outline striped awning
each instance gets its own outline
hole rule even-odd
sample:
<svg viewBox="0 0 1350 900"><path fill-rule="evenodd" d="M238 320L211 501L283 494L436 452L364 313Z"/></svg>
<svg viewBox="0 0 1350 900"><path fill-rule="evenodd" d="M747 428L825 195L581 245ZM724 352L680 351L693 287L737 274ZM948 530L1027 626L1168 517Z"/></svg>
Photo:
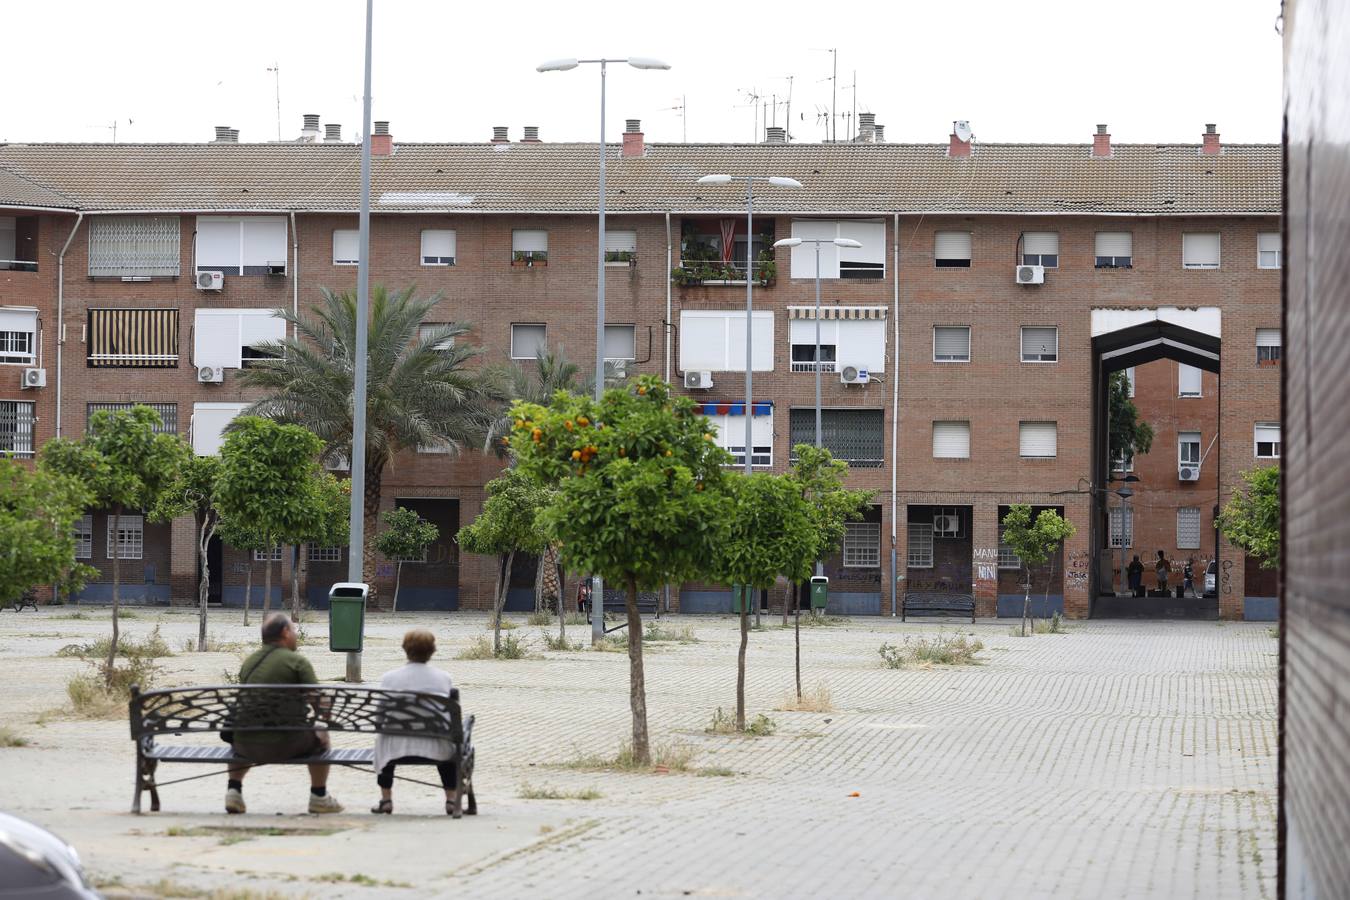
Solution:
<svg viewBox="0 0 1350 900"><path fill-rule="evenodd" d="M737 416L744 415L745 407L744 401L738 402L707 402L699 405L699 411L704 415L728 415ZM773 407L773 401L754 401L753 406L753 416L759 416L772 415Z"/></svg>
<svg viewBox="0 0 1350 900"><path fill-rule="evenodd" d="M821 306L821 320L884 320L887 315L887 306ZM788 306L788 319L795 319L814 320L816 311L814 306Z"/></svg>
<svg viewBox="0 0 1350 900"><path fill-rule="evenodd" d="M88 314L88 366L93 367L176 367L178 362L178 334L179 310L172 308L122 308L118 309L89 309Z"/></svg>

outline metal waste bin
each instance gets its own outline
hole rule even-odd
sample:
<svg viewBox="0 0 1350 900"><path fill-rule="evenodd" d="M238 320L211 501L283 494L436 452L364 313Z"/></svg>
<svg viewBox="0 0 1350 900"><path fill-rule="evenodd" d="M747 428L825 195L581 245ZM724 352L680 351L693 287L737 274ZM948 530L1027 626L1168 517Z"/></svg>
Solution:
<svg viewBox="0 0 1350 900"><path fill-rule="evenodd" d="M329 634L330 652L363 652L364 615L366 603L369 593L369 586L364 583L336 583L329 590Z"/></svg>
<svg viewBox="0 0 1350 900"><path fill-rule="evenodd" d="M738 614L742 612L749 613L753 612L752 599L755 589L751 586L732 584L732 612Z"/></svg>
<svg viewBox="0 0 1350 900"><path fill-rule="evenodd" d="M810 605L813 610L818 609L823 610L827 608L828 602L828 584L829 580L827 576L820 575L811 577L810 590Z"/></svg>

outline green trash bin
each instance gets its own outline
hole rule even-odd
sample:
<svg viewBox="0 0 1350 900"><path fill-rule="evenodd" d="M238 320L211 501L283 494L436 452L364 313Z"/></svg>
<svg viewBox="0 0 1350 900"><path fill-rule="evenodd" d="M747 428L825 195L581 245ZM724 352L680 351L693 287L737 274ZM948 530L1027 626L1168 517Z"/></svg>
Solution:
<svg viewBox="0 0 1350 900"><path fill-rule="evenodd" d="M734 584L732 586L732 612L738 614L742 612L749 613L753 612L752 600L754 593L754 588L749 586Z"/></svg>
<svg viewBox="0 0 1350 900"><path fill-rule="evenodd" d="M828 582L829 580L827 576L812 576L810 586L810 605L813 610L817 609L822 610L826 609L828 604Z"/></svg>
<svg viewBox="0 0 1350 900"><path fill-rule="evenodd" d="M330 652L363 652L364 613L370 587L364 583L336 583L329 591L329 634Z"/></svg>

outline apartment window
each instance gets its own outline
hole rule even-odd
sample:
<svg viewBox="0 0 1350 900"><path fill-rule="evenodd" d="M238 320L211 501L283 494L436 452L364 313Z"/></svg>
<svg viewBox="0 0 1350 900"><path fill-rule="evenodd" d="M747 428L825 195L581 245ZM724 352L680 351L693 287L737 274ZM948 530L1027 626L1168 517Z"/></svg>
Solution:
<svg viewBox="0 0 1350 900"><path fill-rule="evenodd" d="M1058 234L1054 232L1027 232L1022 235L1022 265L1040 265L1047 268L1056 268L1058 264Z"/></svg>
<svg viewBox="0 0 1350 900"><path fill-rule="evenodd" d="M843 541L842 560L844 567L869 568L878 568L880 564L880 522L847 522Z"/></svg>
<svg viewBox="0 0 1350 900"><path fill-rule="evenodd" d="M820 353L819 367L822 372L836 372L839 364L855 366L876 373L884 372L886 364L886 332L885 309L881 307L829 307L822 310L822 319L819 323ZM815 352L817 329L814 307L789 307L789 339L791 347L791 372L814 372L817 367ZM742 347L739 368L744 368L744 351ZM757 329L755 337L757 347L761 339Z"/></svg>
<svg viewBox="0 0 1350 900"><path fill-rule="evenodd" d="M934 254L935 266L941 268L969 268L972 260L972 234L967 231L937 231L935 235Z"/></svg>
<svg viewBox="0 0 1350 900"><path fill-rule="evenodd" d="M636 360L635 343L635 325L606 325L604 329L604 360Z"/></svg>
<svg viewBox="0 0 1350 900"><path fill-rule="evenodd" d="M1201 461L1201 433L1196 431L1183 431L1178 433L1178 466L1198 467Z"/></svg>
<svg viewBox="0 0 1350 900"><path fill-rule="evenodd" d="M17 271L38 272L37 237L38 218L34 216L22 217L0 216L0 271Z"/></svg>
<svg viewBox="0 0 1350 900"><path fill-rule="evenodd" d="M604 258L607 265L622 266L630 265L636 260L637 248L637 232L624 230L614 231L607 230L605 241L605 254Z"/></svg>
<svg viewBox="0 0 1350 900"><path fill-rule="evenodd" d="M705 310L682 310L680 318L680 370L685 371L744 372L746 359L746 318L744 310L717 311ZM752 371L772 371L774 355L774 311L757 311L753 313ZM823 340L826 332L822 321Z"/></svg>
<svg viewBox="0 0 1350 900"><path fill-rule="evenodd" d="M196 249L196 271L213 270L221 271L228 275L267 275L285 271L287 258L287 220L281 216L229 217L199 216L197 220Z"/></svg>
<svg viewBox="0 0 1350 900"><path fill-rule="evenodd" d="M177 367L179 358L178 337L179 313L178 309L89 309L87 321L87 366L105 368L142 368Z"/></svg>
<svg viewBox="0 0 1350 900"><path fill-rule="evenodd" d="M160 420L152 429L155 433L172 434L177 434L177 403L108 402L94 402L86 404L87 417L86 424L87 428L95 413L102 411L116 412L129 410L136 406L148 406L159 414Z"/></svg>
<svg viewBox="0 0 1350 900"><path fill-rule="evenodd" d="M511 358L533 360L546 350L546 326L542 324L530 324L512 323L511 328Z"/></svg>
<svg viewBox="0 0 1350 900"><path fill-rule="evenodd" d="M31 458L34 453L35 402L0 400L0 454L20 458Z"/></svg>
<svg viewBox="0 0 1350 900"><path fill-rule="evenodd" d="M1001 524L999 526L998 560L997 564L999 569L1012 570L1021 569L1023 564L1020 557L1011 546L1004 542L1006 527Z"/></svg>
<svg viewBox="0 0 1350 900"><path fill-rule="evenodd" d="M115 516L107 515L107 526L106 557L113 560L115 551L117 559L139 560L143 558L144 525L143 516L124 514L116 518L116 532L114 533Z"/></svg>
<svg viewBox="0 0 1350 900"><path fill-rule="evenodd" d="M1134 367L1130 367L1124 370L1127 382L1127 397L1134 398L1136 394L1136 373Z"/></svg>
<svg viewBox="0 0 1350 900"><path fill-rule="evenodd" d="M802 239L803 243L790 249L790 270L792 278L815 279L817 272L817 245L819 249L819 273L821 279L882 279L885 275L886 245L884 220L793 220L790 236ZM817 240L832 242L838 238L852 239L862 244L859 248L840 247L832 243L809 243Z"/></svg>
<svg viewBox="0 0 1350 900"><path fill-rule="evenodd" d="M1177 520L1176 545L1178 549L1199 549L1201 544L1200 511L1199 507L1186 507L1177 509Z"/></svg>
<svg viewBox="0 0 1350 900"><path fill-rule="evenodd" d="M1095 268L1132 268L1132 234L1128 232L1098 232L1095 237Z"/></svg>
<svg viewBox="0 0 1350 900"><path fill-rule="evenodd" d="M934 568L934 538L932 522L920 522L910 521L907 525L907 568Z"/></svg>
<svg viewBox="0 0 1350 900"><path fill-rule="evenodd" d="M27 365L32 366L35 361L35 355L38 313L36 309L13 307L0 308L0 363Z"/></svg>
<svg viewBox="0 0 1350 900"><path fill-rule="evenodd" d="M321 563L334 563L341 562L343 557L343 547L339 546L327 547L323 547L315 545L310 545L308 551L308 557L310 562Z"/></svg>
<svg viewBox="0 0 1350 900"><path fill-rule="evenodd" d="M1113 455L1111 463L1111 471L1118 473L1128 473L1134 471L1134 454L1132 449L1123 449Z"/></svg>
<svg viewBox="0 0 1350 900"><path fill-rule="evenodd" d="M971 330L969 326L935 326L933 341L934 362L970 362L970 338Z"/></svg>
<svg viewBox="0 0 1350 900"><path fill-rule="evenodd" d="M421 265L426 266L454 266L456 258L456 232L452 230L433 230L429 229L421 231Z"/></svg>
<svg viewBox="0 0 1350 900"><path fill-rule="evenodd" d="M88 271L90 277L110 276L136 279L180 275L181 244L181 220L175 216L96 216L90 220Z"/></svg>
<svg viewBox="0 0 1350 900"><path fill-rule="evenodd" d="M424 341L434 336L441 330L449 327L449 323L422 323L419 327L419 339ZM455 343L455 339L452 335L439 340L432 348L439 351L444 351L452 349Z"/></svg>
<svg viewBox="0 0 1350 900"><path fill-rule="evenodd" d="M821 443L834 457L848 462L851 468L879 468L883 465L884 429L884 411L880 409L821 409ZM815 411L813 407L799 407L790 409L790 445L815 444Z"/></svg>
<svg viewBox="0 0 1350 900"><path fill-rule="evenodd" d="M970 426L968 421L934 421L932 425L932 450L934 458L945 459L964 459L970 457Z"/></svg>
<svg viewBox="0 0 1350 900"><path fill-rule="evenodd" d="M1202 396L1202 370L1196 367L1185 364L1178 363L1178 396L1185 398L1198 398Z"/></svg>
<svg viewBox="0 0 1350 900"><path fill-rule="evenodd" d="M1054 458L1057 454L1057 422L1020 422L1019 427L1019 453L1022 458Z"/></svg>
<svg viewBox="0 0 1350 900"><path fill-rule="evenodd" d="M743 467L745 460L746 423L744 416L744 401L740 403L704 403L702 411L715 429L715 440L717 445L727 450L733 458L732 465ZM751 424L752 466L771 466L773 445L773 405L765 401L755 401ZM727 411L719 413L719 408Z"/></svg>
<svg viewBox="0 0 1350 900"><path fill-rule="evenodd" d="M229 368L241 368L263 359L275 358L275 354L265 347L270 344L277 344L285 339L286 323L269 309L198 309L195 314L193 365Z"/></svg>
<svg viewBox="0 0 1350 900"><path fill-rule="evenodd" d="M1021 330L1021 362L1056 362L1058 358L1058 332L1057 327L1033 327L1023 326Z"/></svg>
<svg viewBox="0 0 1350 900"><path fill-rule="evenodd" d="M283 549L280 545L276 545L269 550L261 548L255 548L253 551L253 562L280 562L283 558Z"/></svg>
<svg viewBox="0 0 1350 900"><path fill-rule="evenodd" d="M1282 264L1281 255L1281 235L1277 232L1257 233L1258 269L1280 269Z"/></svg>
<svg viewBox="0 0 1350 900"><path fill-rule="evenodd" d="M548 254L548 232L544 230L513 230L512 235L512 260L514 265L530 266L547 264Z"/></svg>
<svg viewBox="0 0 1350 900"><path fill-rule="evenodd" d="M1259 423L1255 426L1254 435L1254 450L1256 458L1277 459L1281 457L1281 430L1278 423Z"/></svg>
<svg viewBox="0 0 1350 900"><path fill-rule="evenodd" d="M337 266L357 266L359 262L359 231L354 229L337 229L332 232L332 263Z"/></svg>
<svg viewBox="0 0 1350 900"><path fill-rule="evenodd" d="M1133 508L1110 507L1108 514L1109 524L1109 547L1117 549L1133 547ZM1122 512L1124 525L1122 530Z"/></svg>
<svg viewBox="0 0 1350 900"><path fill-rule="evenodd" d="M1183 267L1189 269L1217 269L1220 265L1220 235L1216 233L1184 233L1183 238Z"/></svg>
<svg viewBox="0 0 1350 900"><path fill-rule="evenodd" d="M1281 329L1256 329L1256 340L1257 364L1264 366L1278 366L1282 358L1282 340Z"/></svg>
<svg viewBox="0 0 1350 900"><path fill-rule="evenodd" d="M91 515L85 515L74 521L72 533L75 545L75 559L92 559L93 531L93 519Z"/></svg>
<svg viewBox="0 0 1350 900"><path fill-rule="evenodd" d="M194 404L190 433L190 442L197 457L218 455L224 442L224 430L249 404L242 402L206 402Z"/></svg>

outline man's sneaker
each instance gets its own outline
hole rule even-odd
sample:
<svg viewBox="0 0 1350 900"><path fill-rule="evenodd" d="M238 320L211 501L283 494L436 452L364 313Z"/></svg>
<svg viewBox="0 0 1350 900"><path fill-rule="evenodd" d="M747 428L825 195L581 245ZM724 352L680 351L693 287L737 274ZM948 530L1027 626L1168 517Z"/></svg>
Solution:
<svg viewBox="0 0 1350 900"><path fill-rule="evenodd" d="M308 810L309 814L328 814L341 813L344 808L330 792L322 796L316 796L312 792L309 796Z"/></svg>
<svg viewBox="0 0 1350 900"><path fill-rule="evenodd" d="M246 812L246 805L241 790L231 788L227 790L225 798L225 808L227 813L234 814L242 814Z"/></svg>

